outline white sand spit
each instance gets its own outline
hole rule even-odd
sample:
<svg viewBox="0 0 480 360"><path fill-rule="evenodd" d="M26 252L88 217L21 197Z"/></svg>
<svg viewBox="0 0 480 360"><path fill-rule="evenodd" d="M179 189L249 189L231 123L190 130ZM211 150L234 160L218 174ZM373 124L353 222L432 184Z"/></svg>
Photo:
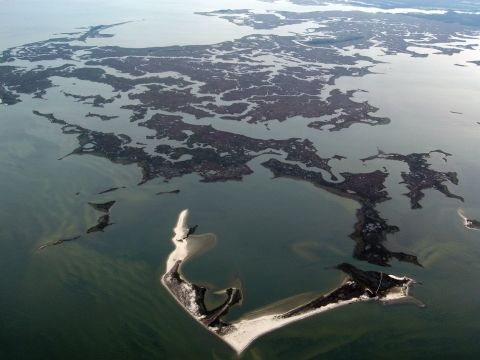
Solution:
<svg viewBox="0 0 480 360"><path fill-rule="evenodd" d="M457 211L458 215L464 220L464 226L472 230L480 231L480 229L478 225L478 221L473 220L469 220L464 214L463 210L460 207Z"/></svg>
<svg viewBox="0 0 480 360"><path fill-rule="evenodd" d="M227 343L239 354L245 350L254 340L263 335L274 330L316 314L323 312L345 305L361 301L362 299L355 298L350 300L327 305L325 306L303 314L286 318L279 317L280 314L275 315L261 316L257 318L246 320L233 324L235 330L230 332L222 337L225 342ZM365 300L370 298L365 297Z"/></svg>
<svg viewBox="0 0 480 360"><path fill-rule="evenodd" d="M178 260L184 261L189 255L188 250L187 241L181 240L186 236L188 232L188 228L186 225L186 221L188 214L188 209L184 209L180 214L176 226L173 230L175 235L173 236L172 241L175 245L175 249L170 255L167 261L166 272L167 273L169 272Z"/></svg>
<svg viewBox="0 0 480 360"><path fill-rule="evenodd" d="M179 277L181 267L187 258L200 254L215 245L216 239L215 234L205 234L197 236L187 237L189 229L186 225L188 210L183 210L179 215L172 240L175 248L168 258L165 273L161 281L175 298L196 320L200 322L210 331L221 338L239 354L245 350L255 339L269 332L299 320L345 305L361 301L378 300L384 302L395 302L401 299L409 298L409 287L414 282L411 278L388 275L393 279L406 281L403 285L392 288L380 297L371 297L363 295L345 300L337 298L334 301L317 308L309 306L310 300L299 306L293 306L287 310L282 307L269 306L253 312L234 323L223 327L208 326L206 321L208 317L198 301L196 287L185 279ZM351 285L353 281L345 281L338 286ZM169 274L177 264L176 275ZM333 292L324 296L330 296Z"/></svg>

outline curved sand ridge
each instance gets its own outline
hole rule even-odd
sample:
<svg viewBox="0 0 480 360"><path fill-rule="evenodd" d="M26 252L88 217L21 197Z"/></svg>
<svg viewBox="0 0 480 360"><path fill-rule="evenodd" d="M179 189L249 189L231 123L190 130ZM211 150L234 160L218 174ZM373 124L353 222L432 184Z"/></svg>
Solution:
<svg viewBox="0 0 480 360"><path fill-rule="evenodd" d="M188 209L182 211L179 215L179 217L175 228L173 229L175 234L171 241L175 244L175 249L168 258L166 272L169 272L178 260L185 260L188 256L189 253L187 247L188 241L183 241L181 242L177 240L183 239L188 233L188 229L186 226L186 220L188 213Z"/></svg>
<svg viewBox="0 0 480 360"><path fill-rule="evenodd" d="M228 344L239 354L243 351L257 338L271 331L307 317L345 305L361 301L376 300L387 302L410 298L409 289L414 280L407 277L399 277L381 272L360 270L349 264L341 264L336 267L349 275L346 281L330 293L316 298L299 306L294 306L288 311L280 311L272 314L271 307L267 307L246 315L232 324L225 323L221 320L230 308L242 300L242 291L237 288L226 289L227 299L223 304L214 309L208 310L204 302L204 296L208 288L190 283L181 277L180 270L185 260L201 253L213 247L216 241L215 234L206 234L187 237L189 229L186 224L188 214L188 210L183 210L179 215L172 240L175 246L174 250L167 259L166 271L161 279L162 283L182 306L198 321Z"/></svg>
<svg viewBox="0 0 480 360"><path fill-rule="evenodd" d="M469 229L480 231L480 221L469 219L464 215L464 212L460 207L457 211L458 215L464 220L464 226L468 228Z"/></svg>

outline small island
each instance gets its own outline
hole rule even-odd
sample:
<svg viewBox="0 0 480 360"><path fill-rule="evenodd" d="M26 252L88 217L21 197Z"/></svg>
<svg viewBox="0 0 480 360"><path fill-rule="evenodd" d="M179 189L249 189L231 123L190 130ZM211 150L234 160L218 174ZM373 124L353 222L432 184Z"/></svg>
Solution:
<svg viewBox="0 0 480 360"><path fill-rule="evenodd" d="M127 188L124 186L120 187L114 187L107 190L102 191L97 194L102 194L118 190L119 189Z"/></svg>
<svg viewBox="0 0 480 360"><path fill-rule="evenodd" d="M97 114L91 113L90 112L84 117L97 117L101 119L102 121L106 121L120 117L118 116L110 116Z"/></svg>
<svg viewBox="0 0 480 360"><path fill-rule="evenodd" d="M480 231L480 221L469 219L465 216L463 211L464 210L458 209L457 213L458 213L460 217L464 220L464 224L466 228L473 230L475 230Z"/></svg>
<svg viewBox="0 0 480 360"><path fill-rule="evenodd" d="M154 195L170 194L179 194L180 192L180 190L178 189L176 190L169 191L159 192Z"/></svg>
<svg viewBox="0 0 480 360"><path fill-rule="evenodd" d="M466 221L466 225L465 225L467 228L475 230L480 231L480 221L475 220L471 219L467 219Z"/></svg>
<svg viewBox="0 0 480 360"><path fill-rule="evenodd" d="M53 246L61 244L65 242L72 241L79 239L82 236L77 236L77 237L65 239L61 239L54 242L48 243L40 246L34 251L38 251L50 246Z"/></svg>
<svg viewBox="0 0 480 360"><path fill-rule="evenodd" d="M105 228L113 224L109 222L110 216L110 211L112 207L115 203L117 201L111 201L109 202L103 203L97 204L99 203L93 203L89 202L88 204L92 206L95 210L107 213L99 218L97 222L99 222L97 224L91 227L87 230L87 233L96 232L100 231L103 232Z"/></svg>
<svg viewBox="0 0 480 360"><path fill-rule="evenodd" d="M207 329L215 334L228 344L239 354L245 350L255 339L265 334L288 324L337 307L361 301L379 300L383 302L396 301L409 298L409 290L414 281L407 277L399 277L381 272L361 270L347 263L340 264L336 268L342 271L347 275L347 279L334 290L328 294L320 296L302 305L294 307L290 310L276 313L256 311L254 316L248 316L232 323L226 323L222 319L229 311L231 307L239 303L243 297L241 288L231 287L225 290L226 299L223 304L213 309L208 309L204 300L208 287L189 283L181 274L181 268L187 259L206 248L214 246L216 239L213 234L207 234L187 237L191 228L185 226L189 210L185 210L180 213L172 240L175 248L167 260L165 273L161 278L162 283L183 308Z"/></svg>
<svg viewBox="0 0 480 360"><path fill-rule="evenodd" d="M427 153L414 153L407 155L396 154L394 153L390 154L386 153L379 149L378 154L360 160L364 162L375 159L384 159L404 162L408 165L410 173L402 172L401 176L403 180L401 183L405 183L409 193L403 194L411 199L411 209L418 209L422 208L419 202L425 195L421 190L429 189L433 189L438 191L448 197L457 199L464 202L462 197L451 193L446 185L442 184L445 182L450 182L455 185L458 185L457 173L453 172L440 172L432 170L427 162L428 159L432 153L439 153L443 155L444 161L447 161L447 157L452 155L440 150L434 150Z"/></svg>

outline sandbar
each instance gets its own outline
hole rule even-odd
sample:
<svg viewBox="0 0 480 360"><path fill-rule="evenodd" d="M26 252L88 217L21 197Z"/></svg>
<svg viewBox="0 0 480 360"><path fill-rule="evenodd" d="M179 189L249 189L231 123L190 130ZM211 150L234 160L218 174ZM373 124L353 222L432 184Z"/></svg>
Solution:
<svg viewBox="0 0 480 360"><path fill-rule="evenodd" d="M225 323L222 319L228 312L231 307L241 302L243 295L240 288L232 287L225 290L227 298L223 304L214 309L208 310L203 299L208 288L188 282L181 274L181 267L186 260L212 247L215 243L216 239L213 234L208 234L186 237L189 230L187 223L188 210L183 210L179 215L175 228L173 229L174 235L171 240L175 247L167 260L165 273L161 278L161 282L181 305L191 315L207 329L222 339L240 355L255 339L269 332L304 318L342 306L362 301L378 300L384 302L396 301L410 297L409 292L410 287L415 281L407 277L399 277L381 272L369 271L364 271L346 263L341 264L335 267L348 275L347 279L335 289L327 294L293 307L287 311L283 308L278 307L272 312L275 306L270 306L247 314L233 323Z"/></svg>

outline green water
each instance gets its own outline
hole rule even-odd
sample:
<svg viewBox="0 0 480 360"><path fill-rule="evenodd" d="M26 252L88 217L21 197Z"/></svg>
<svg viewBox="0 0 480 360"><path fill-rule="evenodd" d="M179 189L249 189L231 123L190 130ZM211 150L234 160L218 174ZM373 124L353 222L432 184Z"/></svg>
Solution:
<svg viewBox="0 0 480 360"><path fill-rule="evenodd" d="M321 156L344 155L349 159L330 162L336 171L368 172L387 166L390 175L385 183L392 200L379 205L380 214L402 230L388 237L387 249L415 254L426 268L393 261L389 273L409 276L421 283L413 286L412 295L427 305L424 309L412 304L385 306L375 302L361 303L343 307L294 323L259 338L240 356L191 318L159 283L168 255L173 249L170 240L179 212L189 208L189 225L198 224L198 233L216 233L217 247L184 265L184 276L192 282L209 286L212 292L230 286L240 278L245 297L242 307L232 309L229 320L268 304L303 293L323 294L337 287L345 276L330 267L346 261L363 269L384 270L352 258L354 242L347 237L353 230L358 203L331 195L307 183L285 179L272 179L272 173L258 165L268 157L259 157L248 164L255 172L240 182L204 184L196 174L175 179L166 184L157 179L138 187L142 172L134 165L124 166L91 156L71 156L57 160L78 146L74 136L61 134L60 127L32 114L32 110L58 113L73 121L80 105L71 106L54 88L46 96L50 101L26 99L15 106L0 107L0 358L5 359L252 359L473 358L479 353L478 336L480 329L479 280L480 232L467 230L457 212L460 206L469 218L480 219L480 205L477 144L479 125L478 83L479 67L454 68L456 62L474 59L478 52L471 51L468 58L437 56L426 60L397 56L388 58L390 65L377 65L382 74L338 81L340 89L364 88L370 92L356 94L357 101L367 100L380 109L377 115L393 119L389 126L356 125L337 133L308 130L305 122L271 123L269 136L286 139L293 133L312 139ZM432 155L433 170L458 172L459 186L449 185L451 191L466 198L465 204L428 189L420 210L411 210L404 185L398 184L405 164L379 160L362 165L357 159L374 154L377 146L388 152L405 153L441 149L453 154L446 162ZM101 233L84 233L101 215L86 203L116 200L110 217L114 224ZM82 119L92 127L127 126L125 114L117 123ZM82 235L80 239L34 252L41 244ZM127 188L100 195L99 191L122 186ZM207 299L212 305L222 300L214 294ZM179 195L154 193L181 189ZM462 111L461 117L449 111ZM420 78L423 86L414 86Z"/></svg>

